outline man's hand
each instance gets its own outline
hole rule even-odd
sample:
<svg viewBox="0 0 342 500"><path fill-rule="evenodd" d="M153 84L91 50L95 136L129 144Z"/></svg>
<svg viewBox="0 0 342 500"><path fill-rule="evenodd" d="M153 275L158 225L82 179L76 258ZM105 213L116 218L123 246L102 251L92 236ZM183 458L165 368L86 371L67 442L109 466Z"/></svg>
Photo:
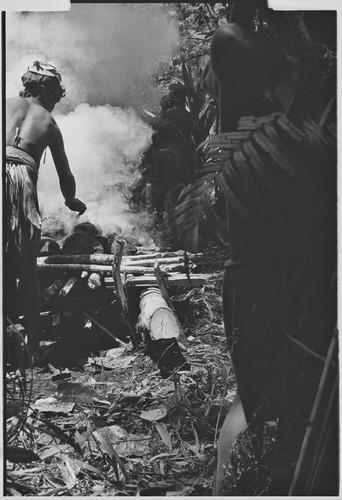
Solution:
<svg viewBox="0 0 342 500"><path fill-rule="evenodd" d="M85 212L87 208L85 204L80 200L77 198L72 199L74 200L69 201L65 201L65 205L71 210L77 212L79 212L79 215L81 215Z"/></svg>

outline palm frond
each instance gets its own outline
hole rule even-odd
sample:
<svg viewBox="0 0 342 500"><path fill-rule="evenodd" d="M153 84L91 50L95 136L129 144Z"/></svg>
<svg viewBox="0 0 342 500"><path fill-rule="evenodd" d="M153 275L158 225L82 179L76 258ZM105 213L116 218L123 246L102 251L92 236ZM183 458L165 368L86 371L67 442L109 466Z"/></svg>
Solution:
<svg viewBox="0 0 342 500"><path fill-rule="evenodd" d="M334 129L330 126L326 129L312 120L303 121L299 126L293 124L285 114L277 113L265 117L245 117L240 120L237 131L218 135L201 143L198 149L205 161L203 168L199 169L197 178L193 184L182 191L175 212L175 219L179 232L183 234L191 229L192 237L196 232L193 227L199 222L201 201L209 186L215 182L223 194L229 207L252 233L265 236L268 227L267 217L281 217L282 221L286 220L286 214L301 214L310 193L310 166L320 164L319 158L333 157L335 149L333 135ZM195 244L193 239L191 245Z"/></svg>
<svg viewBox="0 0 342 500"><path fill-rule="evenodd" d="M293 206L293 201L283 188L280 181L277 178L273 172L265 167L265 162L261 158L251 142L248 141L242 145L242 151L245 152L248 157L249 161L249 171L255 173L257 177L259 182L255 182L257 184L261 181L277 199L281 202L287 203Z"/></svg>

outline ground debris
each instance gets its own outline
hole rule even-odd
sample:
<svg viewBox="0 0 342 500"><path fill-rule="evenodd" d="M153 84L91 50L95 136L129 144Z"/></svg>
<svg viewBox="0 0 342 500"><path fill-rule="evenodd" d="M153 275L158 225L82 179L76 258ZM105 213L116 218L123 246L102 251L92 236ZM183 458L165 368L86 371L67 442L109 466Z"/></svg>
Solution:
<svg viewBox="0 0 342 500"><path fill-rule="evenodd" d="M32 393L29 401L21 401L20 397L9 397L7 426L12 429L10 445L23 447L34 454L35 460L28 463L14 463L7 460L7 495L127 496L144 495L178 496L211 495L216 462L215 449L219 428L235 392L235 381L225 343L222 314L221 285L219 281L214 288L205 286L184 292L181 287L172 299L186 304L182 322L188 336L187 346L180 344L181 352L187 362L186 370L174 369L168 378L162 378L158 364L149 357L143 346L134 351L131 346L108 349L84 361L78 368L62 369L56 363L46 371L35 368L26 377L33 382ZM27 403L29 408L25 422L19 423Z"/></svg>

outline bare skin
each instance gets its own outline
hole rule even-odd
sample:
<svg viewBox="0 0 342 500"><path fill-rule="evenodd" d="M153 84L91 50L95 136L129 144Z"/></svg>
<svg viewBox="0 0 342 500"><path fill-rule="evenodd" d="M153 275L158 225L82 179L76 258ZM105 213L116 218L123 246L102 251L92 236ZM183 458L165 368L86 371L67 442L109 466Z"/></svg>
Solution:
<svg viewBox="0 0 342 500"><path fill-rule="evenodd" d="M62 135L59 128L50 113L54 108L55 104L52 94L46 89L42 87L40 97L14 97L6 100L6 145L14 145L14 139L18 128L19 132L18 146L25 151L39 164L44 150L49 146L59 179L61 191L65 200L65 205L71 210L83 214L87 207L82 201L75 197L76 187L74 177L70 169L64 146ZM42 359L42 353L39 347L40 321L40 287L37 272L36 260L39 252L40 232L39 228L34 228L34 233L29 243L30 247L26 259L22 258L16 248L9 248L5 257L5 305L6 315L14 323L18 322L19 311L17 307L16 292L16 278L20 279L20 285L23 305L24 324L28 337L29 348L35 363Z"/></svg>
<svg viewBox="0 0 342 500"><path fill-rule="evenodd" d="M20 128L20 139L19 147L26 151L36 162L39 165L43 153L47 146L50 148L51 152L59 178L61 191L65 199L65 203L71 210L79 212L81 215L86 209L85 204L75 197L76 186L74 177L70 169L64 146L62 135L59 128L50 113L54 107L54 103L49 98L49 93L47 92L41 95L39 100L31 97L27 98L15 97L7 99L6 106L6 144L13 144L13 140L16 133L16 129Z"/></svg>

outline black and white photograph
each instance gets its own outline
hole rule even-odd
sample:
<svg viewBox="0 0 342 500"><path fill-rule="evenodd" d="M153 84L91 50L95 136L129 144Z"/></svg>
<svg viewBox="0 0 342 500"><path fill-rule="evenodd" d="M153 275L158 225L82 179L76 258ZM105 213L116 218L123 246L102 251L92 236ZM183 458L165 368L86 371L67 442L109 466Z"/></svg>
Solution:
<svg viewBox="0 0 342 500"><path fill-rule="evenodd" d="M16 497L185 496L339 496L339 489L338 205L337 60L338 12L322 2L319 10L299 5L287 10L275 9L265 0L229 0L225 3L131 3L70 1L63 2L45 11L27 7L2 9L2 251L3 495Z"/></svg>

